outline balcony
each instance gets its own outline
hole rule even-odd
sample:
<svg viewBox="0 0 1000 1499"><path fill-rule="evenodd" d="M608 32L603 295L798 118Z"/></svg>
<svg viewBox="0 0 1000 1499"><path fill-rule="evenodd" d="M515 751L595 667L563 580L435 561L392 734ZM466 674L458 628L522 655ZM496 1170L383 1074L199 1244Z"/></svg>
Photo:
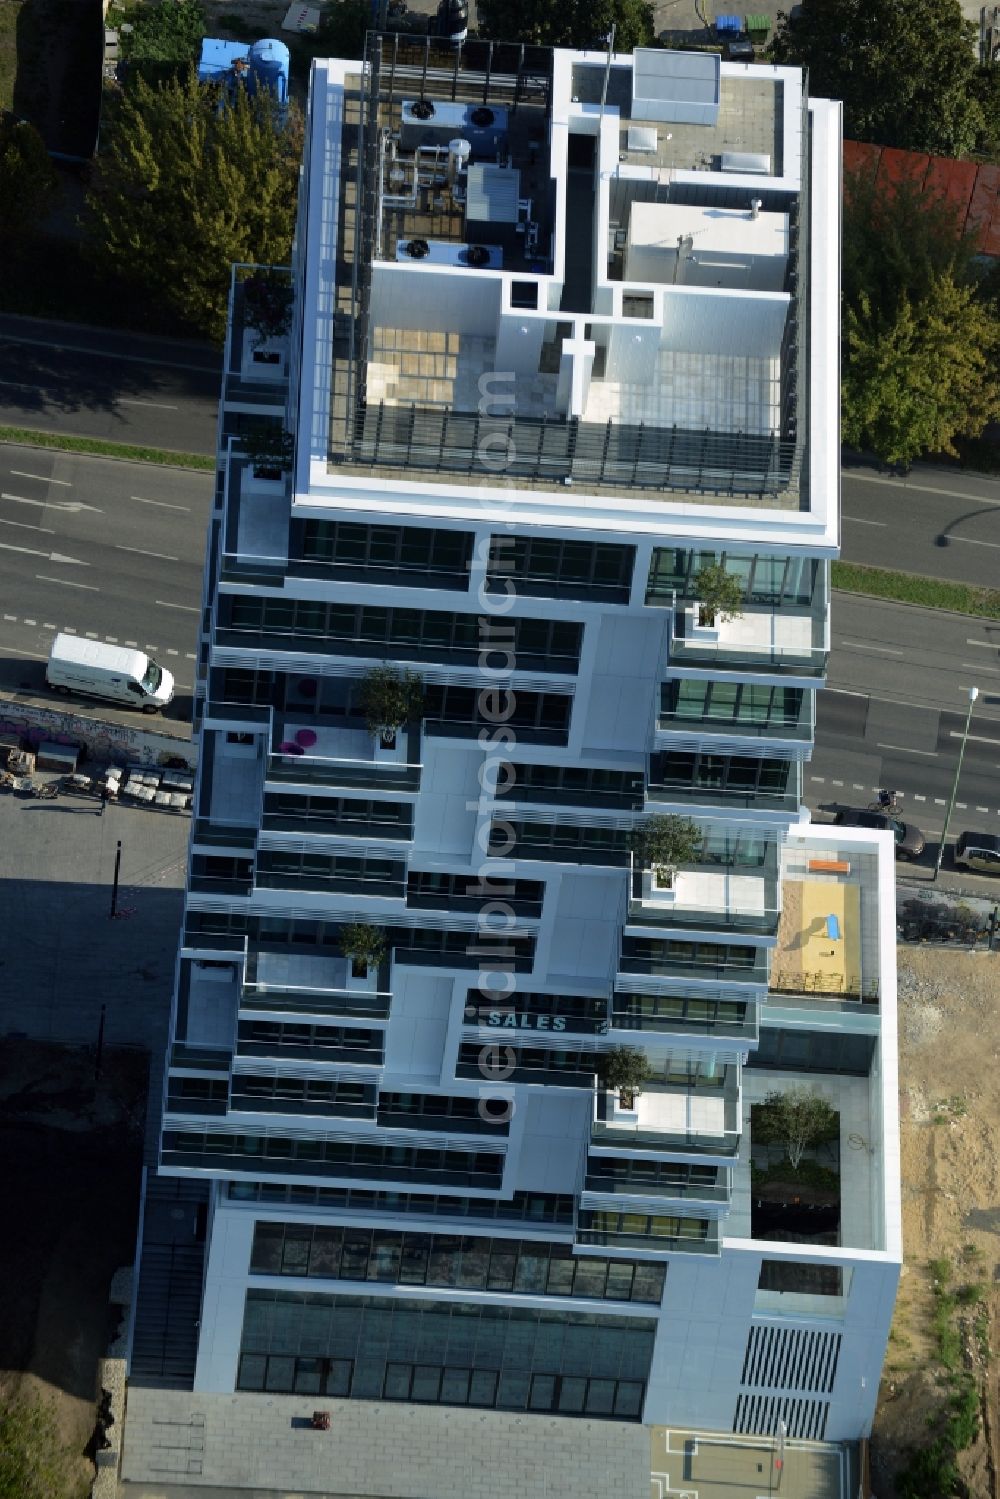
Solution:
<svg viewBox="0 0 1000 1499"><path fill-rule="evenodd" d="M691 980L706 985L725 984L750 986L763 989L768 981L767 949L761 948L741 948L734 952L732 947L720 943L668 941L659 942L645 938L623 936L620 962L615 987L624 991L640 986L631 982L635 977L679 981ZM655 993L654 986L643 984L642 990Z"/></svg>
<svg viewBox="0 0 1000 1499"><path fill-rule="evenodd" d="M252 412L281 414L284 410L289 376L289 334L266 338L250 325L254 315L247 303L247 281L256 274L266 273L268 279L291 290L291 274L289 268L238 264L232 267L224 367L223 403L227 409Z"/></svg>
<svg viewBox="0 0 1000 1499"><path fill-rule="evenodd" d="M748 810L764 816L774 814L784 823L797 814L802 800L802 761L788 760L788 777L784 791L762 790L758 784L740 786L732 775L733 784L727 784L730 756L709 754L700 757L699 778L694 780L694 771L683 779L674 778L664 766L665 757L652 755L645 797L646 812L660 810L656 804L676 805L684 807L709 806L719 811Z"/></svg>
<svg viewBox="0 0 1000 1499"><path fill-rule="evenodd" d="M588 1154L582 1205L590 1209L615 1208L617 1198L624 1198L626 1210L642 1211L640 1199L650 1202L645 1211L662 1212L666 1203L676 1203L680 1210L690 1210L695 1204L720 1210L728 1207L731 1195L730 1170L723 1168L657 1163L644 1158L633 1159L595 1155Z"/></svg>
<svg viewBox="0 0 1000 1499"><path fill-rule="evenodd" d="M683 736L697 746L707 737L737 746L744 741L758 742L766 740L775 744L804 745L812 743L815 729L815 689L760 688L757 693L772 694L769 702L766 696L722 712L719 693L701 707L696 701L676 699L672 690L684 684L676 682L665 683L655 727L666 748ZM790 692L801 693L798 705L785 696Z"/></svg>
<svg viewBox="0 0 1000 1499"><path fill-rule="evenodd" d="M350 961L338 955L292 953L257 949L249 951L239 1008L253 1011L296 1012L306 1014L341 1014L359 1018L385 1019L389 1016L392 996L388 988L388 964L383 965L384 972L370 974L364 979L354 978Z"/></svg>
<svg viewBox="0 0 1000 1499"><path fill-rule="evenodd" d="M727 671L796 677L808 680L825 678L829 651L827 569L820 568L820 583L809 608L748 606L744 613L711 626L700 626L698 604L677 607L674 617L674 634L670 645L669 666L710 671Z"/></svg>
<svg viewBox="0 0 1000 1499"><path fill-rule="evenodd" d="M711 991L676 984L667 995L616 991L613 996L612 1033L647 1032L704 1038L714 1043L726 1040L755 1044L759 1034L760 1001L748 997L739 990Z"/></svg>
<svg viewBox="0 0 1000 1499"><path fill-rule="evenodd" d="M225 494L220 577L222 581L251 582L279 585L288 566L289 495L286 478L268 479L256 475L252 464L233 449L231 438L225 482Z"/></svg>
<svg viewBox="0 0 1000 1499"><path fill-rule="evenodd" d="M627 925L662 929L720 930L774 937L778 928L779 916L774 848L771 844L771 854L760 867L761 872L737 872L738 866L713 867L706 865L678 870L669 886L662 883L655 871L644 869L631 858ZM772 872L764 872L769 863Z"/></svg>
<svg viewBox="0 0 1000 1499"><path fill-rule="evenodd" d="M652 1151L693 1153L726 1159L737 1156L741 1136L739 1090L738 1083L727 1077L723 1088L647 1086L628 1109L621 1108L617 1095L600 1089L596 1093L590 1143L596 1147L611 1147L625 1152Z"/></svg>
<svg viewBox="0 0 1000 1499"><path fill-rule="evenodd" d="M715 1221L691 1219L659 1218L654 1215L603 1212L580 1209L575 1239L577 1245L602 1246L616 1249L718 1256L721 1251L719 1226Z"/></svg>
<svg viewBox="0 0 1000 1499"><path fill-rule="evenodd" d="M301 785L305 789L318 786L348 789L367 789L413 792L419 790L421 768L420 755L421 729L419 724L411 724L397 733L395 745L388 749L364 730L345 726L343 719L303 713L299 716L289 715L275 726L266 775L268 781Z"/></svg>

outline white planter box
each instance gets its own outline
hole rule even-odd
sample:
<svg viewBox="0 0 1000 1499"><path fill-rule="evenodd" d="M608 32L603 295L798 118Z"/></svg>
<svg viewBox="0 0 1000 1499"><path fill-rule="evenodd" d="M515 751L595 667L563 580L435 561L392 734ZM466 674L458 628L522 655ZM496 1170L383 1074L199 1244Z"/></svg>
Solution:
<svg viewBox="0 0 1000 1499"><path fill-rule="evenodd" d="M288 340L286 336L258 343L259 336L254 329L245 328L243 334L240 375L244 381L251 382L273 383L284 379L288 372ZM268 357L278 355L276 360Z"/></svg>

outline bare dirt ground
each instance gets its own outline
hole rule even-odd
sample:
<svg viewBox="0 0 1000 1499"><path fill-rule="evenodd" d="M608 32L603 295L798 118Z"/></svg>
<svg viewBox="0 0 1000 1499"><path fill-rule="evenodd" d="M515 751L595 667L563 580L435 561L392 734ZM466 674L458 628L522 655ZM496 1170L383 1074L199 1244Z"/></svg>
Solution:
<svg viewBox="0 0 1000 1499"><path fill-rule="evenodd" d="M114 1269L133 1262L148 1066L146 1054L127 1051L105 1051L100 1079L96 1081L94 1051L8 1038L0 1042L0 1172L8 1215L0 1233L0 1400L25 1390L52 1407L57 1429L68 1453L62 1499L73 1499L87 1492L94 1473L89 1449L94 1435L97 1364L114 1330L109 1321L108 1292Z"/></svg>
<svg viewBox="0 0 1000 1499"><path fill-rule="evenodd" d="M934 1296L928 1262L939 1258L950 1262L952 1286L980 1282L987 1287L986 1305L960 1314L963 1366L974 1374L981 1389L983 1423L976 1443L960 1455L958 1467L973 1499L994 1499L997 1494L997 1320L1000 1273L1000 1091L997 1087L997 1062L1000 1057L1000 954L900 948L899 1042L904 1268L873 1437L874 1491L883 1499L893 1496L891 1477L905 1451L929 1441L929 1421L951 1391L939 1362L932 1327Z"/></svg>

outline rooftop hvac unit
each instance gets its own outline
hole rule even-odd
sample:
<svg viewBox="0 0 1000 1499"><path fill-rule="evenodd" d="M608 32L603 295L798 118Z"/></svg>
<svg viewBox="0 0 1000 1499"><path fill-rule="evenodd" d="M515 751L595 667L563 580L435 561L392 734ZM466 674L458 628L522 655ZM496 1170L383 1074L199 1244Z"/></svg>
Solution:
<svg viewBox="0 0 1000 1499"><path fill-rule="evenodd" d="M423 98L403 101L401 111L400 143L404 150L413 150L423 146L447 145L456 138L469 141L473 157L495 156L499 147L506 144L508 125L508 111L500 106L472 105L454 101L442 101Z"/></svg>

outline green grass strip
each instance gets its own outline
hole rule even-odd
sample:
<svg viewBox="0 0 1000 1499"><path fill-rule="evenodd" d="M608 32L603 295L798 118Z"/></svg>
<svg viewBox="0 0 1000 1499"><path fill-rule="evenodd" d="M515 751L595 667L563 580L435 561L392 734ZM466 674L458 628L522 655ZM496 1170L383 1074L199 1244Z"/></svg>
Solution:
<svg viewBox="0 0 1000 1499"><path fill-rule="evenodd" d="M0 442L19 444L117 459L172 467L210 471L215 469L216 461L214 457L149 447L124 444L103 440L49 433L17 427L0 426Z"/></svg>
<svg viewBox="0 0 1000 1499"><path fill-rule="evenodd" d="M976 616L1000 619L1000 590L968 585L879 568L837 561L832 564L832 586L838 590Z"/></svg>

